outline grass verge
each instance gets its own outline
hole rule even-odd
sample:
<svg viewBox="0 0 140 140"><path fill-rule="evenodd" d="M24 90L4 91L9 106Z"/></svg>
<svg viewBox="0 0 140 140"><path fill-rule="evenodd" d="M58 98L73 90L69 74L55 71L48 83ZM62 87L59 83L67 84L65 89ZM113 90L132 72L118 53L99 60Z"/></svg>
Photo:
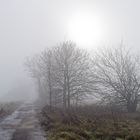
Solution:
<svg viewBox="0 0 140 140"><path fill-rule="evenodd" d="M91 106L78 108L79 109L72 109L71 111L67 112L63 112L63 110L54 108L56 109L50 110L47 106L42 109L42 110L40 114L40 122L47 134L48 140L140 140L140 115L139 113L127 114L129 113L119 112L107 111L107 109L99 109L92 107L91 109Z"/></svg>

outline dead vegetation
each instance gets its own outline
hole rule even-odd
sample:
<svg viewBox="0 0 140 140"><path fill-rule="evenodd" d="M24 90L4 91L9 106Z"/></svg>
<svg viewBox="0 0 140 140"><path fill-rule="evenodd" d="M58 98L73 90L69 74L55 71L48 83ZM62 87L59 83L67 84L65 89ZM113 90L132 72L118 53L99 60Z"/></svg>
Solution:
<svg viewBox="0 0 140 140"><path fill-rule="evenodd" d="M48 137L49 140L139 140L140 138L140 114L138 113L128 113L118 110L118 112L115 108L114 110L109 108L110 107L100 107L93 105L89 106L80 107L77 109L74 108L70 110L72 111L67 112L67 113L60 109L56 108L50 111L50 108L47 106L42 109L40 117L40 122L43 128L46 130Z"/></svg>
<svg viewBox="0 0 140 140"><path fill-rule="evenodd" d="M21 103L19 102L7 102L3 103L0 103L0 121L7 116L13 113L18 107Z"/></svg>

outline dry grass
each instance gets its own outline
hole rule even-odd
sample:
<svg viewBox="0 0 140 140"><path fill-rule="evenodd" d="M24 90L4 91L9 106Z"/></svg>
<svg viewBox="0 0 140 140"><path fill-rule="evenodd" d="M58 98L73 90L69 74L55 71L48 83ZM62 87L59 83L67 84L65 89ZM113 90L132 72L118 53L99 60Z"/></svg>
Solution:
<svg viewBox="0 0 140 140"><path fill-rule="evenodd" d="M15 111L21 103L19 102L3 102L5 103L0 103L0 121L2 121L2 119L9 115L13 113L13 111Z"/></svg>
<svg viewBox="0 0 140 140"><path fill-rule="evenodd" d="M103 107L88 106L84 106L84 107L75 108L71 110L71 112L64 113L61 109L55 109L51 112L48 107L43 108L41 113L40 120L41 124L48 134L49 138L49 140L96 140L140 140L140 113L130 114L116 110L111 110L107 108Z"/></svg>

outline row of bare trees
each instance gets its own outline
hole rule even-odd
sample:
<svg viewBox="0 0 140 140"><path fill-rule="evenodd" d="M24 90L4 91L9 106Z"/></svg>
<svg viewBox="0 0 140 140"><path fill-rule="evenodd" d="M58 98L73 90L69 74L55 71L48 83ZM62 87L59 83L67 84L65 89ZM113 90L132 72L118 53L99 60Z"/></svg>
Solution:
<svg viewBox="0 0 140 140"><path fill-rule="evenodd" d="M55 47L48 49L30 59L27 60L26 65L32 77L36 80L41 99L46 99L45 96L48 95L49 103L50 107L58 105L63 107L65 111L70 109L72 105L76 105L84 98L88 95L88 97L95 95L100 95L99 98L106 102L124 107L130 112L135 112L138 104L140 100L140 67L139 58L134 54L129 51L123 47L119 47L116 49L107 49L90 55L87 51L77 48L75 44L71 41L67 41L60 44Z"/></svg>
<svg viewBox="0 0 140 140"><path fill-rule="evenodd" d="M38 85L40 94L42 94L42 87L45 85L47 93L49 94L49 102L50 106L55 105L58 103L63 106L64 109L70 109L71 105L75 103L76 105L80 99L84 97L85 93L87 93L91 92L88 87L89 76L89 65L90 59L88 53L84 51L77 48L76 49L76 45L72 42L65 42L53 48L42 52L39 56L36 56L32 59L27 61L26 64L28 66L29 70L34 78L38 81Z"/></svg>

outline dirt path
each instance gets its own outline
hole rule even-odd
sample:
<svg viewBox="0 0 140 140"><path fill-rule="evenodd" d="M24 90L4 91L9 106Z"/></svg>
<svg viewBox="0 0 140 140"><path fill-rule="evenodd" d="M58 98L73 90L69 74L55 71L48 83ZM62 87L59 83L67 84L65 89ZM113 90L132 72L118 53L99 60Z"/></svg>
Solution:
<svg viewBox="0 0 140 140"><path fill-rule="evenodd" d="M0 123L0 140L46 140L46 138L42 135L44 135L43 132L40 127L38 120L36 116L36 112L35 112L33 104L29 103L25 103L11 115L5 119L5 120Z"/></svg>

